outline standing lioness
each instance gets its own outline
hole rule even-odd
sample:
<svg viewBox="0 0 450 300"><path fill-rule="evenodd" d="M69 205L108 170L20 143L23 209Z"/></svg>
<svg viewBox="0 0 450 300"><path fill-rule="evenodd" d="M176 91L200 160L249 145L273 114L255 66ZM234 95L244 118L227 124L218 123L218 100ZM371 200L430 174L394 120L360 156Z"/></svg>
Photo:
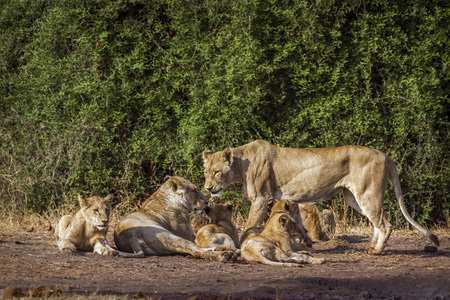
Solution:
<svg viewBox="0 0 450 300"><path fill-rule="evenodd" d="M392 226L388 221L383 208L384 196L390 174L392 179L398 202L405 217L413 226L427 236L438 247L438 238L414 221L407 211L404 204L398 176L394 163L388 156L379 151L360 146L346 146L334 148L305 149L276 147L265 141L258 140L236 148L227 148L222 151L214 153L207 149L203 153L205 181L205 188L213 195L220 195L223 189L233 182L242 182L245 195L252 203L247 224L247 228L260 225L267 212L267 202L270 198L291 200L302 203L315 203L329 199L342 191L344 197L350 206L363 215L369 218L374 227L374 234L366 249L368 254L381 254L392 231Z"/></svg>
<svg viewBox="0 0 450 300"><path fill-rule="evenodd" d="M178 177L170 177L159 189L146 200L138 211L130 214L120 221L115 231L114 238L116 246L121 250L127 252L143 253L147 255L166 255L180 253L190 254L196 257L224 260L229 259L231 255L229 252L222 252L206 251L194 243L195 237L192 227L189 220L189 211L195 211L200 212L206 207L208 200L194 184L184 178Z"/></svg>

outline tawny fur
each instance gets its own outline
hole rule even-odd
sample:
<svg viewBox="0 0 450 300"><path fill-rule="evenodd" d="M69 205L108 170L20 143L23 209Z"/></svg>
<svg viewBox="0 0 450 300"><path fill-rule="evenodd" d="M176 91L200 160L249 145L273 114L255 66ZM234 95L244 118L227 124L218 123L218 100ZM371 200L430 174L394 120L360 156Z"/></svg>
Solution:
<svg viewBox="0 0 450 300"><path fill-rule="evenodd" d="M192 227L189 221L189 211L195 211L199 213L206 207L208 200L194 184L183 178L174 176L169 178L158 190L145 201L139 210L128 215L119 222L114 234L114 239L117 247L122 251L128 252L143 253L146 255L167 255L179 253L189 254L195 257L200 258L223 260L229 260L234 253L224 251L220 252L210 251L206 251L194 243L195 237Z"/></svg>
<svg viewBox="0 0 450 300"><path fill-rule="evenodd" d="M208 224L210 224L210 220L207 218L203 216L197 216L192 222L192 226L194 234L196 234L200 228Z"/></svg>
<svg viewBox="0 0 450 300"><path fill-rule="evenodd" d="M81 209L73 216L69 215L63 216L55 230L55 235L60 252L75 253L79 250L84 251L93 251L102 255L112 255L117 253L112 248L105 245L101 240L105 241L109 223L109 218L112 195L110 195L105 198L95 196L88 198L84 198L80 194L78 198Z"/></svg>
<svg viewBox="0 0 450 300"><path fill-rule="evenodd" d="M211 223L201 227L197 233L195 241L196 244L203 248L213 248L222 247L219 249L229 249L235 251L237 251L240 246L240 244L237 230L231 219L232 215L232 205L229 201L226 205L218 204L213 207L209 207L205 208L205 212L211 219Z"/></svg>
<svg viewBox="0 0 450 300"><path fill-rule="evenodd" d="M296 237L298 238L299 231L295 220L287 213L275 213L268 221L261 233L252 233L243 241L241 248L241 258L248 262L259 262L265 264L291 267L306 263L317 264L323 263L324 259L313 258L312 256L294 251L291 246L291 240Z"/></svg>
<svg viewBox="0 0 450 300"><path fill-rule="evenodd" d="M304 226L308 232L308 235L315 241L327 241L334 235L336 226L333 212L329 209L325 209L322 211L315 205L299 204L299 209L302 221Z"/></svg>
<svg viewBox="0 0 450 300"><path fill-rule="evenodd" d="M269 199L268 204L268 208L270 209L271 213L267 222L274 216L278 213L284 212L289 214L296 222L299 232L301 239L296 238L292 240L292 248L295 250L306 250L311 247L313 243L311 239L308 235L307 231L303 225L298 205L293 202L289 200L283 200ZM261 233L264 227L265 226L258 226L256 227L251 227L245 231L241 238L241 243L252 233Z"/></svg>
<svg viewBox="0 0 450 300"><path fill-rule="evenodd" d="M425 235L438 247L438 238L414 221L407 211L404 203L397 171L391 158L379 151L360 146L345 146L333 148L322 148L306 149L277 147L265 141L258 140L236 148L227 148L222 151L214 153L206 149L203 153L205 181L205 188L213 195L219 195L230 183L239 182L243 184L246 197L252 202L246 228L261 225L267 212L267 201L272 198L279 199L286 199L305 204L310 204L329 199L341 192L350 206L370 220L374 227L374 234L366 249L367 254L381 254L392 231L392 226L388 221L383 208L384 196L390 175L393 183L396 196L403 214L411 224Z"/></svg>

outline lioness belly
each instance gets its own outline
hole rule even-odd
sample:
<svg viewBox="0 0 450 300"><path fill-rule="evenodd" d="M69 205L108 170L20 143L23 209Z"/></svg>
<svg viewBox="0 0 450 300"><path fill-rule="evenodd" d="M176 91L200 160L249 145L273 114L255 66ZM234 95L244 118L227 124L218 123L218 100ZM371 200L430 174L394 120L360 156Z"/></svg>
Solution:
<svg viewBox="0 0 450 300"><path fill-rule="evenodd" d="M312 204L322 201L330 199L341 191L343 187L330 187L322 186L309 182L296 182L283 186L273 194L276 199L281 199L290 200L296 202Z"/></svg>
<svg viewBox="0 0 450 300"><path fill-rule="evenodd" d="M341 158L330 161L326 160L322 155L317 155L312 159L296 159L288 160L288 165L285 160L274 165L274 173L279 186L275 193L276 199L284 199L299 202L309 202L313 203L328 199L334 196L341 191L343 184L348 173L347 162Z"/></svg>

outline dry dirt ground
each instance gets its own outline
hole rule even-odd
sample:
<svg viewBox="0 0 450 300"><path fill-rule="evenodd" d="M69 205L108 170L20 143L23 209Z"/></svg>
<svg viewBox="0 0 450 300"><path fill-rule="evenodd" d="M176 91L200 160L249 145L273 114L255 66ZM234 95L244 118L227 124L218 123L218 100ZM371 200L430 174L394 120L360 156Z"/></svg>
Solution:
<svg viewBox="0 0 450 300"><path fill-rule="evenodd" d="M442 245L436 253L424 252L424 246L429 244L426 238L413 231L394 231L383 254L379 256L367 256L363 252L371 232L357 234L351 233L338 235L331 241L314 244L316 251L313 255L327 260L324 265L306 265L296 268L283 268L258 264L248 264L241 261L229 262L206 261L178 255L174 256L137 258L104 257L91 253L80 252L76 255L60 254L50 228L41 225L30 228L23 228L13 231L0 229L0 294L6 297L12 293L12 287L17 288L27 296L33 289L44 286L40 291L44 297L57 296L61 298L139 298L144 297L158 299L245 299L249 298L290 299L450 299L450 230L437 231ZM107 241L113 245L111 226ZM34 296L39 295L35 289Z"/></svg>

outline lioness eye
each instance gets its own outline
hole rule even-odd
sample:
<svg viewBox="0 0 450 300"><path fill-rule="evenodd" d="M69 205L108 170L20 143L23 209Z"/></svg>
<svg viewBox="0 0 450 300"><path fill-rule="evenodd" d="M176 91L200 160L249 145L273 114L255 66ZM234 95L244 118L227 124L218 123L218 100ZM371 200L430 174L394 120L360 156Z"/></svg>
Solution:
<svg viewBox="0 0 450 300"><path fill-rule="evenodd" d="M214 174L216 176L220 174L222 172L220 171L215 171Z"/></svg>
<svg viewBox="0 0 450 300"><path fill-rule="evenodd" d="M94 213L98 214L99 210L98 212L98 209L94 209L94 211L93 209Z"/></svg>

